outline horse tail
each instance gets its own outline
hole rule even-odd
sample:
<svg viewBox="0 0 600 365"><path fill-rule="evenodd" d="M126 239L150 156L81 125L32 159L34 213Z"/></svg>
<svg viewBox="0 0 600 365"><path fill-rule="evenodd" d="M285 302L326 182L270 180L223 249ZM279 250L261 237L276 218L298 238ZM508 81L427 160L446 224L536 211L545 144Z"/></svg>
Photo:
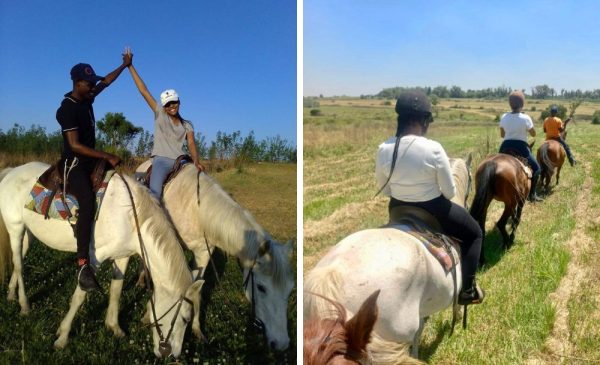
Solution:
<svg viewBox="0 0 600 365"><path fill-rule="evenodd" d="M540 146L540 156L542 164L542 170L547 170L550 176L554 175L554 170L555 166L551 160L549 156L549 143L545 143Z"/></svg>
<svg viewBox="0 0 600 365"><path fill-rule="evenodd" d="M496 170L496 163L493 161L488 161L481 170L476 173L476 192L470 211L471 216L479 223L482 228L485 226L485 221L487 210L487 208L493 197L494 181Z"/></svg>
<svg viewBox="0 0 600 365"><path fill-rule="evenodd" d="M10 238L5 224L0 210L0 283L4 282L6 272L10 265L12 261L12 252L10 242ZM0 183L8 173L13 168L7 168L0 171Z"/></svg>
<svg viewBox="0 0 600 365"><path fill-rule="evenodd" d="M372 335L371 341L366 348L371 356L373 364L392 365L421 365L425 363L414 358L409 355L409 351L410 343L401 343L390 341L384 339L374 332Z"/></svg>
<svg viewBox="0 0 600 365"><path fill-rule="evenodd" d="M304 290L305 290L303 303L304 309L304 318L307 319L313 316L324 318L332 316L336 314L334 307L329 302L312 293L317 294L335 301L339 301L340 295L340 289L342 281L342 275L337 269L330 267L314 268L308 275L304 282Z"/></svg>

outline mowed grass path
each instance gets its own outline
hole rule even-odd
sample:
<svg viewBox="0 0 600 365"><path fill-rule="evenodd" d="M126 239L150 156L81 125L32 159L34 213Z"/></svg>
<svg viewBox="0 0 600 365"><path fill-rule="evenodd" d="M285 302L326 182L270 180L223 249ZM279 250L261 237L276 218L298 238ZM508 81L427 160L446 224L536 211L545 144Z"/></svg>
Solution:
<svg viewBox="0 0 600 365"><path fill-rule="evenodd" d="M488 294L484 305L472 307L469 313L468 331L459 328L450 339L448 333L451 314L449 310L432 317L426 326L421 345L420 358L432 364L586 363L600 360L600 267L597 247L586 247L574 254L567 243L582 228L595 244L600 239L600 157L596 144L600 137L600 127L579 120L578 124L569 126L569 142L582 164L575 168L565 165L561 175L561 183L543 203L526 204L513 248L505 253L500 247L500 238L493 225L500 215L502 206L495 201L490 208L484 245L488 264L478 273L478 279ZM313 118L305 108L304 136L304 274L310 270L327 249L352 232L381 225L387 221L387 197L375 197L374 160L378 144L395 132L395 114L392 107L376 100L323 100L321 106L322 116ZM428 137L441 142L450 157L463 157L470 153L474 155L473 171L486 154L495 153L501 142L495 116L507 108L506 101L475 101L441 100L435 122L430 127ZM567 300L567 333L557 337L569 340L569 351L555 349L556 344L548 340L559 330L553 330L557 317L555 292L567 274L568 265L576 260L584 268L583 281ZM537 105L537 111L529 111L536 125L538 135L535 150L543 140L539 112L551 101L527 101L526 106ZM591 115L596 104L584 103L579 109ZM582 213L582 201L589 202Z"/></svg>
<svg viewBox="0 0 600 365"><path fill-rule="evenodd" d="M69 343L64 350L54 350L55 333L69 306L69 301L76 284L74 254L54 251L35 241L24 262L24 279L32 310L28 316L19 316L19 303L6 301L7 283L0 285L0 364L161 364L170 362L157 360L152 353L152 337L150 328L142 326L140 321L149 297L145 290L135 287L140 261L137 257L132 258L125 279L119 321L126 334L124 338L116 338L105 328L104 323L108 298L97 294L89 295L74 320ZM193 336L190 325L185 337L180 364L239 364L294 363L296 358L296 289L292 293L288 305L288 330L290 337L290 347L286 352L275 354L267 349L264 336L253 328L250 319L251 309L242 289L242 276L236 260L216 252L216 268L221 274L218 283L211 267L207 272L207 281L203 289L204 308L201 313L202 329L209 341L202 343ZM269 231L274 238L282 242L296 239L296 164L258 164L248 167L242 174L232 170L211 174L239 203L251 212L258 222ZM102 265L99 275L101 285L108 294L110 262ZM0 161L0 166L11 165L10 161ZM290 258L295 271L296 255Z"/></svg>

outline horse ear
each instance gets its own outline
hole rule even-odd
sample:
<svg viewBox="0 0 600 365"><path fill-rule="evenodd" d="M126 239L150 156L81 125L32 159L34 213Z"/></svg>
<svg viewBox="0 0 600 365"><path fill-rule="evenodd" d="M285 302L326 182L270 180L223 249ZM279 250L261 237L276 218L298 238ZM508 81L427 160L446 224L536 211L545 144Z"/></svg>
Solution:
<svg viewBox="0 0 600 365"><path fill-rule="evenodd" d="M202 279L198 279L191 284L186 291L185 297L189 299L190 299L195 295L199 295L199 293L205 281Z"/></svg>
<svg viewBox="0 0 600 365"><path fill-rule="evenodd" d="M370 342L371 334L378 317L378 312L377 301L380 290L377 290L364 301L356 315L345 324L348 338L348 348L353 351L360 353L364 352L368 343Z"/></svg>
<svg viewBox="0 0 600 365"><path fill-rule="evenodd" d="M470 169L471 164L472 160L472 152L469 152L468 157L467 155L466 163L467 169Z"/></svg>

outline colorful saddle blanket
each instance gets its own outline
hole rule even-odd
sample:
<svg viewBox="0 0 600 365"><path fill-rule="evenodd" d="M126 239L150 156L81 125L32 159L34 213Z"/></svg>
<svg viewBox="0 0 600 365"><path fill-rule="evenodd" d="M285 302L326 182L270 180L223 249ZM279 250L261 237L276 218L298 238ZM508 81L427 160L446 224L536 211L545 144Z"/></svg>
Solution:
<svg viewBox="0 0 600 365"><path fill-rule="evenodd" d="M44 186L37 180L30 193L30 200L25 204L25 208L43 215L48 218L52 218L62 220L68 220L71 215L70 224L76 223L79 204L74 196L70 194L66 194L64 204L60 192L55 193ZM106 189L111 178L115 172L114 170L108 170L96 194L96 202L97 206L95 220L97 219Z"/></svg>

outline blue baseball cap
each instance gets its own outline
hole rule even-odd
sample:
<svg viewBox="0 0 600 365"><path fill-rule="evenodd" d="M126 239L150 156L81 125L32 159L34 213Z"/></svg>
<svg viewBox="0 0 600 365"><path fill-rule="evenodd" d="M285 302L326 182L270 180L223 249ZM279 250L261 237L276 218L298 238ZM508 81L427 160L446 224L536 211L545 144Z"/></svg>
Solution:
<svg viewBox="0 0 600 365"><path fill-rule="evenodd" d="M550 110L551 112L556 113L558 112L558 107L555 105L553 105Z"/></svg>
<svg viewBox="0 0 600 365"><path fill-rule="evenodd" d="M70 73L72 81L77 81L82 80L91 82L95 83L99 81L104 80L104 77L97 76L96 74L91 66L91 65L83 63L79 63L72 67Z"/></svg>

